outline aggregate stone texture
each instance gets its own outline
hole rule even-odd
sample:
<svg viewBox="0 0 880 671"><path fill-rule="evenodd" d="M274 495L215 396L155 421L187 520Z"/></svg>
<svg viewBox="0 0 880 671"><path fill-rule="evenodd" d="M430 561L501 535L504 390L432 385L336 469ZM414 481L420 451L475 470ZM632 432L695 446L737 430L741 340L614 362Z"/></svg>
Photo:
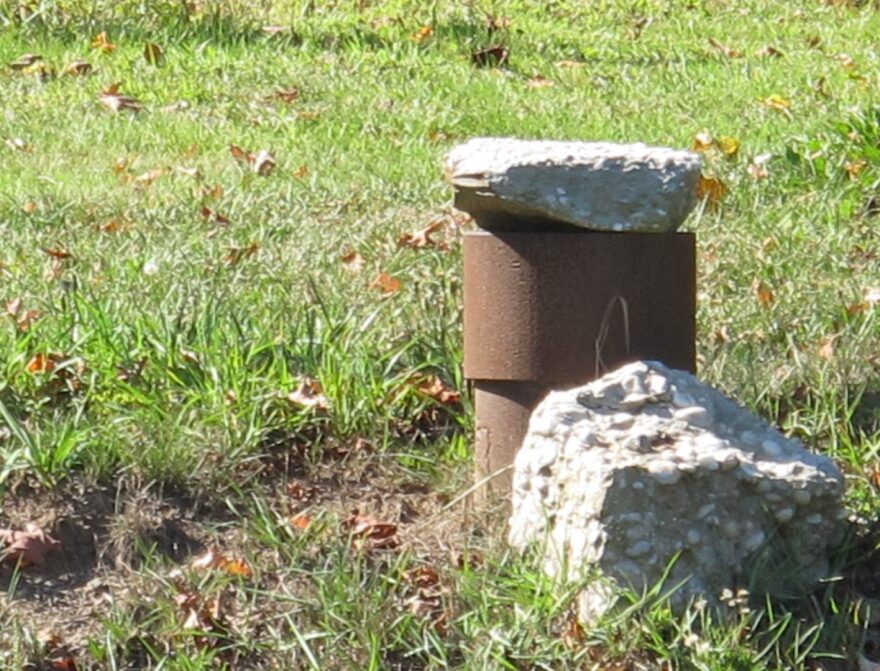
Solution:
<svg viewBox="0 0 880 671"><path fill-rule="evenodd" d="M534 141L506 138L475 138L452 149L445 157L444 166L446 177L460 194L455 206L470 212L480 224L487 213L560 222L598 231L670 232L680 226L696 202L701 159L693 152L635 144L618 144L599 142Z"/></svg>
<svg viewBox="0 0 880 671"><path fill-rule="evenodd" d="M579 597L579 617L588 622L612 605L612 584L643 592L665 577L666 589L677 585L669 604L678 609L699 598L718 608L720 593L754 585L756 558L762 562L766 592L773 593L774 580L797 575L809 583L827 575L828 552L842 540L846 516L841 500L845 482L831 459L813 453L687 372L670 369L657 362L638 362L627 365L587 385L566 391L551 392L533 413L525 440L515 459L509 541L514 548L540 547L546 574L570 580L594 571L600 579L590 582Z"/></svg>

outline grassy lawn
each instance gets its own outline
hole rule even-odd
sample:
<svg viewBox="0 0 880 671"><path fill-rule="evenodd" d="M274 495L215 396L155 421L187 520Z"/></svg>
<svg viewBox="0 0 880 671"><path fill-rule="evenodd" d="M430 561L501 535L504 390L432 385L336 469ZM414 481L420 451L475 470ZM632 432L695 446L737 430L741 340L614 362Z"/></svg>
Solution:
<svg viewBox="0 0 880 671"><path fill-rule="evenodd" d="M11 669L846 669L880 649L867 604L880 611L875 530L880 481L880 12L874 2L803 0L577 0L484 2L165 0L0 1L0 528L37 524L61 542L41 566L0 566L0 667ZM835 579L789 601L736 603L722 622L696 607L681 618L670 615L661 595L627 595L630 606L585 631L571 617L572 594L544 579L529 560L505 553L500 513L469 510L471 406L461 368L461 233L473 224L453 210L440 159L454 144L479 135L633 142L700 149L715 190L685 225L699 235L699 374L816 450L832 455L849 476L848 507L860 523L835 565ZM473 54L496 45L508 51L498 68Z"/></svg>

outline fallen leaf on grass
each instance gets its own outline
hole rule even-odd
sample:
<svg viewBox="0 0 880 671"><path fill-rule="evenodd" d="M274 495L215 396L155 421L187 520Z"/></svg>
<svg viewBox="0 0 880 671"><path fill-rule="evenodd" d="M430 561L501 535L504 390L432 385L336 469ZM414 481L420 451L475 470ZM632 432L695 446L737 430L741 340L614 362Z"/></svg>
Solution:
<svg viewBox="0 0 880 671"><path fill-rule="evenodd" d="M850 55L845 53L842 53L834 57L834 58L844 69L851 70L855 69L857 66L854 60Z"/></svg>
<svg viewBox="0 0 880 671"><path fill-rule="evenodd" d="M158 44L151 42L147 42L145 45L143 55L147 63L153 66L159 66L164 60L164 50Z"/></svg>
<svg viewBox="0 0 880 671"><path fill-rule="evenodd" d="M84 60L75 60L65 67L61 74L68 76L85 76L92 72L93 66L88 62Z"/></svg>
<svg viewBox="0 0 880 671"><path fill-rule="evenodd" d="M255 255L259 248L259 244L256 242L252 242L242 247L236 246L230 247L224 261L231 266L235 266L243 260L252 256Z"/></svg>
<svg viewBox="0 0 880 671"><path fill-rule="evenodd" d="M835 342L839 335L833 335L822 338L817 349L817 355L828 361L833 360L835 355Z"/></svg>
<svg viewBox="0 0 880 671"><path fill-rule="evenodd" d="M312 523L312 519L308 515L302 514L293 515L289 520L290 525L295 529L301 531L305 531L310 527Z"/></svg>
<svg viewBox="0 0 880 671"><path fill-rule="evenodd" d="M250 152L237 145L230 145L230 154L237 160L244 163L249 164L254 172L261 176L267 176L271 175L277 165L272 154L266 150L260 150L256 153Z"/></svg>
<svg viewBox="0 0 880 671"><path fill-rule="evenodd" d="M393 550L399 547L398 529L395 524L381 521L374 517L360 514L356 508L343 524L343 528L347 530L351 538L353 546L359 551L370 552L382 550Z"/></svg>
<svg viewBox="0 0 880 671"><path fill-rule="evenodd" d="M137 185L143 187L149 186L159 178L166 173L166 170L161 168L157 168L141 174L134 178L133 182Z"/></svg>
<svg viewBox="0 0 880 671"><path fill-rule="evenodd" d="M344 253L343 253L340 259L346 269L351 272L358 273L362 271L365 265L365 259L361 254L354 250L350 250Z"/></svg>
<svg viewBox="0 0 880 671"><path fill-rule="evenodd" d="M18 563L24 567L44 564L47 554L61 545L59 541L51 537L35 524L26 522L22 530L0 529L0 558L3 562L12 563Z"/></svg>
<svg viewBox="0 0 880 671"><path fill-rule="evenodd" d="M750 176L756 180L761 180L769 177L769 173L767 166L772 157L771 153L766 153L755 156L748 165L747 170Z"/></svg>
<svg viewBox="0 0 880 671"><path fill-rule="evenodd" d="M66 250L59 248L43 248L42 251L49 256L53 258L62 260L71 258L72 254Z"/></svg>
<svg viewBox="0 0 880 671"><path fill-rule="evenodd" d="M230 557L224 554L215 548L210 548L200 555L194 558L190 564L191 569L197 572L205 572L213 570L219 570L229 575L236 577L242 577L246 579L253 577L253 571L244 559L237 557ZM174 578L180 577L181 571L172 571L171 576Z"/></svg>
<svg viewBox="0 0 880 671"><path fill-rule="evenodd" d="M783 57L784 53L775 47L771 45L767 45L760 49L755 52L755 56L760 57L769 57L776 58Z"/></svg>
<svg viewBox="0 0 880 671"><path fill-rule="evenodd" d="M103 31L94 37L91 43L91 48L100 52L108 54L116 50L116 45L110 42L107 32Z"/></svg>
<svg viewBox="0 0 880 671"><path fill-rule="evenodd" d="M201 208L200 213L207 221L221 227L228 227L231 223L228 218L206 206Z"/></svg>
<svg viewBox="0 0 880 671"><path fill-rule="evenodd" d="M417 31L410 36L410 40L415 42L420 43L427 41L433 34L433 27L429 25L425 25L420 27Z"/></svg>
<svg viewBox="0 0 880 671"><path fill-rule="evenodd" d="M478 67L500 67L506 64L509 58L509 50L505 47L498 45L493 46L478 50L471 54L471 60L474 65Z"/></svg>
<svg viewBox="0 0 880 671"><path fill-rule="evenodd" d="M708 205L711 210L717 210L720 206L720 204L727 192L727 187L720 179L713 177L706 177L700 174L697 191L697 197L702 200L705 199Z"/></svg>
<svg viewBox="0 0 880 671"><path fill-rule="evenodd" d="M580 68L585 66L585 62L581 61L569 60L560 60L555 63L555 66L561 68Z"/></svg>
<svg viewBox="0 0 880 671"><path fill-rule="evenodd" d="M547 88L555 86L555 82L540 75L536 75L529 78L526 84L528 88Z"/></svg>
<svg viewBox="0 0 880 671"><path fill-rule="evenodd" d="M292 172L292 175L297 179L303 180L309 173L309 169L307 165L301 165Z"/></svg>
<svg viewBox="0 0 880 671"><path fill-rule="evenodd" d="M324 393L320 382L311 378L304 378L297 389L287 394L284 398L291 403L300 407L325 411L329 409L329 402Z"/></svg>
<svg viewBox="0 0 880 671"><path fill-rule="evenodd" d="M42 55L31 53L26 53L9 63L10 70L21 71L26 69L41 61L42 61Z"/></svg>
<svg viewBox="0 0 880 671"><path fill-rule="evenodd" d="M714 145L714 140L711 134L707 131L701 131L695 135L691 143L691 151L704 152L710 150Z"/></svg>
<svg viewBox="0 0 880 671"><path fill-rule="evenodd" d="M433 567L427 566L420 566L407 571L404 575L405 580L411 585L417 588L422 589L432 587L439 583L439 576L437 572Z"/></svg>
<svg viewBox="0 0 880 671"><path fill-rule="evenodd" d="M775 300L775 295L771 288L762 281L756 278L752 281L752 287L757 303L763 308L770 308L773 304Z"/></svg>
<svg viewBox="0 0 880 671"><path fill-rule="evenodd" d="M139 101L132 97L120 94L119 91L120 83L114 83L99 95L99 101L107 108L116 113L123 111L128 111L137 112L143 109L143 105Z"/></svg>
<svg viewBox="0 0 880 671"><path fill-rule="evenodd" d="M284 89L280 89L275 92L272 97L286 103L292 103L298 99L300 95L299 89L295 87Z"/></svg>
<svg viewBox="0 0 880 671"><path fill-rule="evenodd" d="M419 249L429 247L436 247L442 250L448 249L448 245L444 242L438 242L433 239L432 235L444 228L446 222L442 219L436 219L430 223L424 228L418 231L410 233L405 233L399 237L397 243L399 247L411 248L415 248Z"/></svg>
<svg viewBox="0 0 880 671"><path fill-rule="evenodd" d="M394 294L400 291L402 285L400 280L392 276L385 272L380 272L368 287L377 289L382 293L388 295Z"/></svg>
<svg viewBox="0 0 880 671"><path fill-rule="evenodd" d="M783 114L791 118L791 109L790 111L791 103L786 99L777 95L771 95L761 101L762 105L770 109Z"/></svg>
<svg viewBox="0 0 880 671"><path fill-rule="evenodd" d="M864 169L868 165L867 161L863 159L851 161L846 162L844 167L851 181L857 181L859 175Z"/></svg>
<svg viewBox="0 0 880 671"><path fill-rule="evenodd" d="M31 214L37 211L39 207L37 203L33 201L28 201L22 205L22 211L27 214Z"/></svg>
<svg viewBox="0 0 880 671"><path fill-rule="evenodd" d="M40 353L36 353L28 362L25 368L28 373L33 374L41 374L50 373L54 371L64 358L63 355L55 353L48 354Z"/></svg>
<svg viewBox="0 0 880 671"><path fill-rule="evenodd" d="M6 305L7 314L15 321L16 328L23 333L27 333L30 329L33 323L43 315L42 311L35 309L21 311L19 306L12 306L13 301ZM15 300L20 301L20 299Z"/></svg>
<svg viewBox="0 0 880 671"><path fill-rule="evenodd" d="M743 52L734 48L727 46L715 39L710 37L708 41L710 45L719 51L728 58L739 58L743 56Z"/></svg>
<svg viewBox="0 0 880 671"><path fill-rule="evenodd" d="M442 404L453 405L461 402L461 394L457 391L446 384L442 379L437 376L433 376L419 383L418 391L422 394Z"/></svg>

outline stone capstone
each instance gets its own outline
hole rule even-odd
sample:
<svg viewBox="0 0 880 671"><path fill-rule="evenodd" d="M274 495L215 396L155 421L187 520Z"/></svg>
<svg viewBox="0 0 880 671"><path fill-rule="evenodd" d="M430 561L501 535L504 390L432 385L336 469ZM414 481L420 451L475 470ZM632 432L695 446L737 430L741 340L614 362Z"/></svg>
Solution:
<svg viewBox="0 0 880 671"><path fill-rule="evenodd" d="M676 586L669 602L677 609L698 598L718 607L721 592L755 585L755 562L760 562L767 593L785 583L770 567L812 582L826 575L828 551L842 541L846 514L841 502L844 480L831 459L812 453L687 372L669 369L658 362L631 363L583 387L549 394L533 412L525 440L515 459L509 541L514 548L540 547L545 572L554 577L572 580L592 571L603 578L589 583L579 598L580 617L588 622L611 605L612 583L640 593L663 580L666 587Z"/></svg>
<svg viewBox="0 0 880 671"><path fill-rule="evenodd" d="M677 230L696 202L700 167L699 155L691 152L643 145L596 142L533 141L505 138L475 138L452 149L444 159L445 178L456 188L456 207L470 213L478 224L486 228L516 228L512 221L556 222L599 231L667 232Z"/></svg>

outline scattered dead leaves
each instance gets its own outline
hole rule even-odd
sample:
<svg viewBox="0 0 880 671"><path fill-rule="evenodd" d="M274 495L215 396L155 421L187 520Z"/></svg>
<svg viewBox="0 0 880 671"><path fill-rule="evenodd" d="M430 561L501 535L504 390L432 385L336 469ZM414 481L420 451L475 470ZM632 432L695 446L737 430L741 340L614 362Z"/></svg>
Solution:
<svg viewBox="0 0 880 671"><path fill-rule="evenodd" d="M438 375L420 379L417 388L419 393L445 405L455 405L461 403L461 396L460 392L447 385Z"/></svg>
<svg viewBox="0 0 880 671"><path fill-rule="evenodd" d="M5 563L18 564L23 567L42 565L50 552L61 546L60 542L50 536L36 524L28 522L23 525L22 530L0 529L0 561Z"/></svg>
<svg viewBox="0 0 880 671"><path fill-rule="evenodd" d="M428 25L422 26L410 36L410 40L418 43L422 43L428 41L432 36L434 31L432 26Z"/></svg>
<svg viewBox="0 0 880 671"><path fill-rule="evenodd" d="M550 88L555 86L555 82L547 78L540 75L536 75L531 77L527 80L526 85L529 88L537 89L546 88Z"/></svg>
<svg viewBox="0 0 880 671"><path fill-rule="evenodd" d="M6 315L13 319L18 330L23 333L28 332L33 323L44 314L39 310L33 309L27 310L23 310L23 301L20 297L8 301L5 306L5 311Z"/></svg>
<svg viewBox="0 0 880 671"><path fill-rule="evenodd" d="M200 211L201 216L207 221L215 225L216 226L225 228L229 226L231 222L227 217L212 209L206 206L203 206Z"/></svg>

